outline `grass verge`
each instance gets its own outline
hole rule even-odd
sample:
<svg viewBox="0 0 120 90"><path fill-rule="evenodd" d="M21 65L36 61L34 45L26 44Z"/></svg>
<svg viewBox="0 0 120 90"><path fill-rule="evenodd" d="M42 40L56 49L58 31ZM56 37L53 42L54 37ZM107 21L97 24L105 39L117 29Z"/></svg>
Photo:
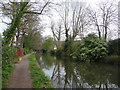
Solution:
<svg viewBox="0 0 120 90"><path fill-rule="evenodd" d="M12 64L7 64L9 65L5 65L3 69L2 67L2 88L7 88L9 80L10 77L13 70L14 70L14 66L16 65Z"/></svg>
<svg viewBox="0 0 120 90"><path fill-rule="evenodd" d="M32 54L29 58L30 62L29 66L31 73L32 78L33 88L53 88L52 84L51 86L51 81L49 80L47 76L45 76L44 72L43 72L38 63L36 59L35 58L35 54Z"/></svg>

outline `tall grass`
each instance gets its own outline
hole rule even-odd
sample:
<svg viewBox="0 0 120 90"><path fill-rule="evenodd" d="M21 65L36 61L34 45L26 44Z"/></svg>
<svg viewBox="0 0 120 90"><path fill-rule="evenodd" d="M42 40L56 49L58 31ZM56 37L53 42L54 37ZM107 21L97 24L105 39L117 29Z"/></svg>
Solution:
<svg viewBox="0 0 120 90"><path fill-rule="evenodd" d="M30 62L30 66L29 66L31 73L32 78L33 88L53 88L53 86L52 86L50 81L47 76L45 76L44 72L43 72L38 63L36 59L35 60L35 55L34 54L29 57Z"/></svg>
<svg viewBox="0 0 120 90"><path fill-rule="evenodd" d="M4 68L2 68L2 88L7 88L9 80L10 77L15 65L11 64L7 64L9 65L4 66Z"/></svg>
<svg viewBox="0 0 120 90"><path fill-rule="evenodd" d="M14 70L14 66L16 66L14 64L18 61L17 58L16 52L17 53L16 51L18 50L16 48L7 46L3 46L2 51L2 88L7 88L9 80L10 77L13 70Z"/></svg>

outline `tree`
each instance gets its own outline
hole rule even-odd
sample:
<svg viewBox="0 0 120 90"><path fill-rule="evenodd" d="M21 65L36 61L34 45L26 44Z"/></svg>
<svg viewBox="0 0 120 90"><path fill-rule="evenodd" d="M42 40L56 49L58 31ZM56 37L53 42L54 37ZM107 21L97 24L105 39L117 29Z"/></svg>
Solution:
<svg viewBox="0 0 120 90"><path fill-rule="evenodd" d="M41 32L43 30L43 26L42 25L39 21L40 21L40 19L37 15L33 14L31 15L26 15L24 19L23 20L24 24L23 22L21 29L22 31L22 35L20 41L18 42L22 44L20 45L23 46L25 48L30 48L34 50L40 50L41 46L42 39Z"/></svg>
<svg viewBox="0 0 120 90"><path fill-rule="evenodd" d="M64 46L64 50L67 55L70 55L72 46L72 44L77 36L79 35L81 38L82 40L84 36L85 29L89 24L90 21L87 15L86 8L86 3L82 2L76 2L78 1L74 2L71 2L66 0L66 2L61 5L62 9L62 11L61 9L62 13L59 13L59 14L63 21L63 24L65 32L65 37L66 37Z"/></svg>
<svg viewBox="0 0 120 90"><path fill-rule="evenodd" d="M56 25L54 21L51 22L51 28L54 39L56 47L58 48L56 49L60 49L61 47L61 37L64 33L64 30L62 30L62 24L61 20L57 22L57 23Z"/></svg>
<svg viewBox="0 0 120 90"><path fill-rule="evenodd" d="M18 30L18 34L17 37L18 35L17 39L19 37L20 31L19 32L20 28L19 28L21 23L21 19L23 19L26 13L27 14L37 14L41 15L49 4L50 4L50 0L47 1L46 1L40 5L40 4L39 2L40 8L39 7L37 11L35 9L37 8L34 8L32 4L28 2L9 2L6 6L5 4L1 5L3 6L3 12L4 10L3 14L9 16L10 16L11 20L11 23L8 29L4 31L3 36L4 34L4 43L9 45L10 43L11 45L12 46L14 42L14 38L16 35L17 30ZM25 34L23 31L23 35ZM8 11L10 12L7 12Z"/></svg>
<svg viewBox="0 0 120 90"><path fill-rule="evenodd" d="M17 13L13 18L10 26L5 32L4 30L3 36L4 34L4 39L5 43L4 41L5 44L10 44L10 40L12 45L13 43L14 37L16 33L16 28L19 27L21 20L21 19L23 16L25 9L26 11L25 7L27 6L28 2L21 2L20 4L20 8L17 12Z"/></svg>
<svg viewBox="0 0 120 90"><path fill-rule="evenodd" d="M53 37L52 39L49 35L47 38L46 36L43 42L42 47L42 48L48 52L54 49L54 44Z"/></svg>
<svg viewBox="0 0 120 90"><path fill-rule="evenodd" d="M74 56L72 57L78 59L82 61L88 61L86 62L95 61L96 62L100 60L106 56L108 52L107 48L107 44L104 40L100 39L95 35L93 34L89 34L83 41L82 40L78 46L78 50L77 48L76 51L72 54L70 55Z"/></svg>
<svg viewBox="0 0 120 90"><path fill-rule="evenodd" d="M103 2L105 3L100 3L99 9L101 10L102 16L102 25L104 36L103 36L105 40L107 40L108 30L110 27L109 28L110 25L115 23L117 18L116 16L117 16L116 10L117 10L115 6L114 2Z"/></svg>
<svg viewBox="0 0 120 90"><path fill-rule="evenodd" d="M107 40L108 30L110 30L111 27L110 26L115 24L117 19L116 15L117 16L116 10L118 9L115 7L115 4L113 0L113 2L103 1L105 2L101 2L97 5L98 7L97 12L96 10L88 9L90 18L91 18L91 20L97 29L99 37L100 38L105 38L103 39Z"/></svg>

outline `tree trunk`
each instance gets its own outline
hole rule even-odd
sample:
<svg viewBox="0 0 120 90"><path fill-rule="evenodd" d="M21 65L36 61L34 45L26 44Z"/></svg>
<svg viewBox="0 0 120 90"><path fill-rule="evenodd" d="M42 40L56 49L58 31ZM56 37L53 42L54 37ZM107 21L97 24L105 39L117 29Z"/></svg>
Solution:
<svg viewBox="0 0 120 90"><path fill-rule="evenodd" d="M97 25L98 35L99 35L99 39L101 39L101 33L99 27L99 25Z"/></svg>
<svg viewBox="0 0 120 90"><path fill-rule="evenodd" d="M107 40L107 27L105 27L105 35L104 39Z"/></svg>

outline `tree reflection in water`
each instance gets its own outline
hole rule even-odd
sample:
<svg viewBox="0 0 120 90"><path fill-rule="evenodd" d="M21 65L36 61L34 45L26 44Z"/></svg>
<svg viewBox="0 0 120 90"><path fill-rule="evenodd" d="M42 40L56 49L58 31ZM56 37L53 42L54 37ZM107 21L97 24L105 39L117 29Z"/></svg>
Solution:
<svg viewBox="0 0 120 90"><path fill-rule="evenodd" d="M120 83L119 79L118 74L119 67L114 65L101 64L95 63L82 63L73 61L69 59L58 59L55 57L49 55L45 55L41 57L43 58L38 61L40 61L40 65L42 66L43 70L49 78L50 78L53 85L54 86L58 88L115 88L120 87ZM42 63L43 65L41 65Z"/></svg>

